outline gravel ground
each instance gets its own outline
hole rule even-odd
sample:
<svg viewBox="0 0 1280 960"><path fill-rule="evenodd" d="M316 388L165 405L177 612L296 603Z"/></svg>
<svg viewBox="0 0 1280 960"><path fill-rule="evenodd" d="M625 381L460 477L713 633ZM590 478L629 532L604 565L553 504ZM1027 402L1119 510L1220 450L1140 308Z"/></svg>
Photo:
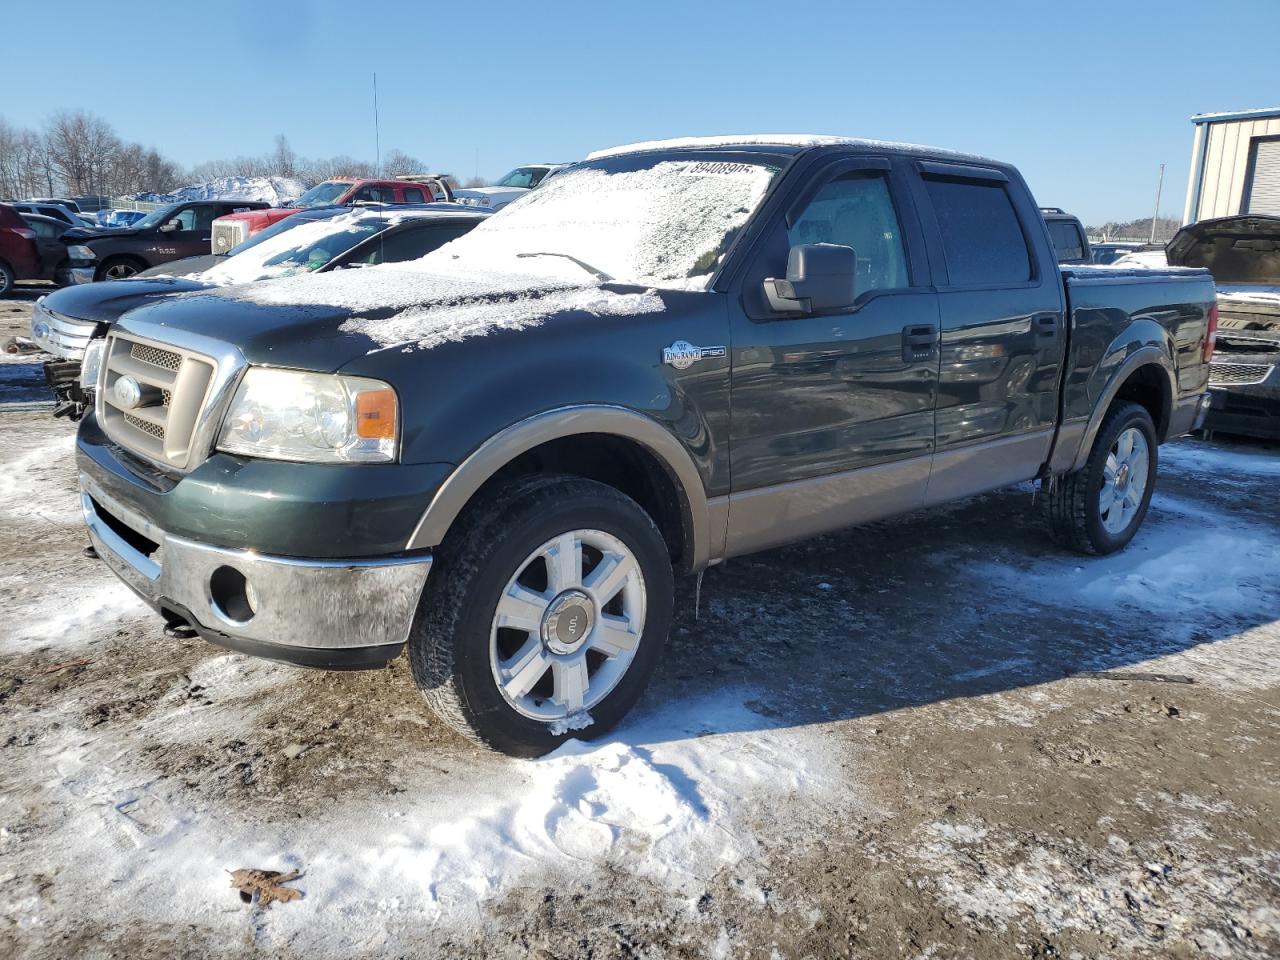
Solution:
<svg viewBox="0 0 1280 960"><path fill-rule="evenodd" d="M1274 653L1280 637L1280 458L1274 448L1183 440L1163 448L1160 489L1146 526L1125 554L1097 561L1063 554L1046 541L1029 486L729 563L706 574L697 619L689 584L665 659L636 716L605 741L572 746L529 764L476 751L427 714L402 658L386 670L328 675L249 659L194 641L173 641L100 564L82 556L69 423L0 406L0 956L35 958L456 956L460 957L1266 957L1280 955L1280 663ZM302 898L265 909L241 903L225 872L248 867L300 871Z"/></svg>

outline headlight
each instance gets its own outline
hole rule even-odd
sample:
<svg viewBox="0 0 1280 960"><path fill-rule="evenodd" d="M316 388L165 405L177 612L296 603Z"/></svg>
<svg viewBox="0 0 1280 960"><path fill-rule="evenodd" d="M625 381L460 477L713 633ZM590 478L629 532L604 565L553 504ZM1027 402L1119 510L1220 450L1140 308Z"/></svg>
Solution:
<svg viewBox="0 0 1280 960"><path fill-rule="evenodd" d="M256 367L249 369L238 388L223 425L217 447L225 452L270 459L313 462L390 462L396 459L398 435L398 404L395 392L388 384L371 379Z"/></svg>
<svg viewBox="0 0 1280 960"><path fill-rule="evenodd" d="M82 360L79 383L82 391L96 390L106 343L105 338L98 338L90 341L86 347Z"/></svg>
<svg viewBox="0 0 1280 960"><path fill-rule="evenodd" d="M74 260L92 260L96 259L96 254L92 249L84 245L72 245L68 247L68 256Z"/></svg>

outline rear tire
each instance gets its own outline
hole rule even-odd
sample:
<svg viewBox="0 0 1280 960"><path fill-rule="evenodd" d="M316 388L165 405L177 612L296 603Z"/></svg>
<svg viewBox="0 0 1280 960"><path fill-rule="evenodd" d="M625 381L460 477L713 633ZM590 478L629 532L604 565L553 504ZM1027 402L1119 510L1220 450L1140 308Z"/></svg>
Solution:
<svg viewBox="0 0 1280 960"><path fill-rule="evenodd" d="M635 501L603 483L570 476L544 475L517 479L471 507L438 550L410 635L409 650L413 675L434 713L465 736L501 752L520 757L542 756L570 737L596 737L614 727L639 699L655 667L671 625L674 579L667 547L654 522Z"/></svg>
<svg viewBox="0 0 1280 960"><path fill-rule="evenodd" d="M16 282L15 274L8 264L0 260L0 296L7 296L12 292Z"/></svg>
<svg viewBox="0 0 1280 960"><path fill-rule="evenodd" d="M1123 401L1115 404L1103 420L1085 465L1080 469L1042 486L1044 511L1052 539L1060 545L1085 554L1106 555L1125 548L1144 521L1156 482L1158 463L1156 432L1151 416L1145 408L1133 402Z"/></svg>

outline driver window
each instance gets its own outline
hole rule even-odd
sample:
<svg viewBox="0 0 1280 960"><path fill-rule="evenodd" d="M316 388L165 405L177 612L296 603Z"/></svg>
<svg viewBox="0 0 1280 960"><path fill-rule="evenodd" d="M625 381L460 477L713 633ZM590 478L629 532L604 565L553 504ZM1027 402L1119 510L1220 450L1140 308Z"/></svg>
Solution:
<svg viewBox="0 0 1280 960"><path fill-rule="evenodd" d="M194 208L186 208L176 216L169 219L178 221L180 231L192 231L198 228L196 226L197 210Z"/></svg>
<svg viewBox="0 0 1280 960"><path fill-rule="evenodd" d="M872 290L904 288L910 285L901 230L885 175L860 172L840 177L827 183L815 195L788 231L789 245L828 243L852 247L857 254L857 290L859 294Z"/></svg>

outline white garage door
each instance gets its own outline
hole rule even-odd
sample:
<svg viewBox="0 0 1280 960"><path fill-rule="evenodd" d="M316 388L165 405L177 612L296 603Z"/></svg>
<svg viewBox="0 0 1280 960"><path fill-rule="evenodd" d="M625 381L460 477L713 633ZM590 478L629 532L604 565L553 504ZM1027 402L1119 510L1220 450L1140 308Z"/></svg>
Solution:
<svg viewBox="0 0 1280 960"><path fill-rule="evenodd" d="M1254 143L1248 194L1243 212L1280 215L1280 139L1258 139Z"/></svg>

